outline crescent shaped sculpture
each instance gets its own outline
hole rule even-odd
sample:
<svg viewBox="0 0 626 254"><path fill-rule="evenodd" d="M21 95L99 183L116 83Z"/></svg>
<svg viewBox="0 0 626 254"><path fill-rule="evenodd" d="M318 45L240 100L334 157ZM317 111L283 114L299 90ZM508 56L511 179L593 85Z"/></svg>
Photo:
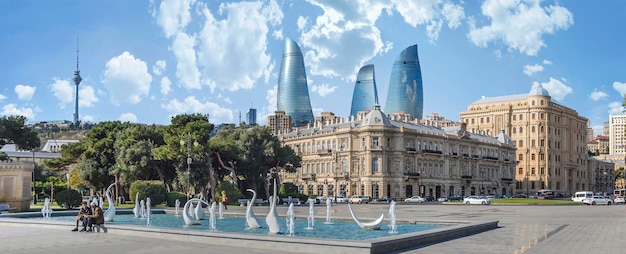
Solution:
<svg viewBox="0 0 626 254"><path fill-rule="evenodd" d="M202 204L198 203L194 210L194 213L196 220L203 220L205 216L204 208L203 210ZM199 200L203 200L203 196L201 192Z"/></svg>
<svg viewBox="0 0 626 254"><path fill-rule="evenodd" d="M266 218L266 222L268 226L269 230L269 233L276 234L280 233L280 218L276 210L276 205L278 197L277 196L276 179L274 179L274 181L273 196L269 199L270 205L270 210Z"/></svg>
<svg viewBox="0 0 626 254"><path fill-rule="evenodd" d="M207 205L211 205L206 202L200 199L194 198L186 202L184 207L183 210L183 218L185 222L185 225L198 225L201 223L192 217L189 212L189 208L193 202L196 202L199 206L203 205L200 203L203 203Z"/></svg>
<svg viewBox="0 0 626 254"><path fill-rule="evenodd" d="M112 190L116 183L112 183L107 189L105 193L105 194L107 198L109 207L108 208L104 213L104 217L106 223L107 222L113 221L114 218L116 214L116 208L115 208L113 200L111 196Z"/></svg>
<svg viewBox="0 0 626 254"><path fill-rule="evenodd" d="M254 200L256 199L257 195L256 191L255 191L251 189L246 190L253 193L252 201L248 204L246 212L246 218L247 226L250 228L260 228L260 225L257 219L254 214L252 206L254 205Z"/></svg>
<svg viewBox="0 0 626 254"><path fill-rule="evenodd" d="M384 214L380 214L382 215L377 219L373 221L369 222L362 222L357 218L353 212L349 203L348 202L348 207L351 215L354 220L362 229L367 230L379 230L383 222L384 218Z"/></svg>
<svg viewBox="0 0 626 254"><path fill-rule="evenodd" d="M139 218L140 217L139 202L139 194L137 191L135 199L134 202L135 200L135 205L133 209L133 213L135 217L135 218Z"/></svg>

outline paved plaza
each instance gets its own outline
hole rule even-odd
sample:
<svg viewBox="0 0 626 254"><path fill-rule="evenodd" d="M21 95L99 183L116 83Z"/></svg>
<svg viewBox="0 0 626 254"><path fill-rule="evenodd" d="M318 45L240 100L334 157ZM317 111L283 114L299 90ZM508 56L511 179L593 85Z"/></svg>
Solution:
<svg viewBox="0 0 626 254"><path fill-rule="evenodd" d="M565 253L569 254L584 253L623 253L626 246L621 238L626 232L626 206L583 206L491 205L485 206L479 205L397 204L398 220L441 221L484 221L495 220L499 221L499 228L481 233L404 251L400 253ZM19 227L5 224L0 227L0 247L3 253L36 253L57 254L78 253L87 251L91 253L237 253L270 253L270 251L246 246L225 246L208 242L190 242L159 238L130 237L124 234L116 234L115 229L111 229L108 233L81 233L71 232L72 225L65 229L29 227ZM388 204L363 204L353 206L353 210L362 218L374 218L388 211ZM333 217L342 218L350 218L346 204L334 205L332 211ZM319 221L325 219L325 205L318 205L315 211ZM228 213L241 215L245 213L245 207L229 206ZM295 209L297 217L306 217L308 206L300 206ZM269 207L255 207L255 212L261 220L267 212ZM278 211L282 218L287 210L287 206L279 206ZM288 253L280 250L276 250L271 253Z"/></svg>

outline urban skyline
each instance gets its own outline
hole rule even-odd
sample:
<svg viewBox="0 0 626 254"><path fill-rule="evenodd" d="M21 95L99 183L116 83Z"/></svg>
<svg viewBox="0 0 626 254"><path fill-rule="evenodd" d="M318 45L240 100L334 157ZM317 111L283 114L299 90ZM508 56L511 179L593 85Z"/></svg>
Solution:
<svg viewBox="0 0 626 254"><path fill-rule="evenodd" d="M621 49L626 43L626 36L614 31L621 31L621 14L626 6L623 2L611 2L611 8L585 1L567 2L553 0L531 1L424 1L408 5L393 0L321 3L317 1L179 1L161 0L129 1L114 0L105 2L0 2L1 55L6 59L0 72L4 79L0 88L0 115L25 115L29 122L73 119L75 93L72 76L76 63L76 40L80 40L80 74L82 78L79 88L80 120L86 122L117 120L146 123L168 124L173 115L188 113L208 114L214 123L233 123L253 105L257 108L259 124L264 125L276 108L277 79L285 38L292 38L302 49L313 116L331 110L338 116L347 117L350 113L350 100L359 68L368 64L375 64L380 105L385 105L393 61L406 45L418 44L424 92L424 114L436 113L456 121L469 104L481 98L526 92L534 83L541 83L556 101L575 110L590 120L591 125L599 134L610 113L621 113L623 96L626 91L626 57Z"/></svg>
<svg viewBox="0 0 626 254"><path fill-rule="evenodd" d="M297 43L289 38L285 38L283 58L282 59L279 74L277 92L277 111L283 111L292 118L293 126L300 127L313 123L313 116L308 89L305 67L301 50Z"/></svg>

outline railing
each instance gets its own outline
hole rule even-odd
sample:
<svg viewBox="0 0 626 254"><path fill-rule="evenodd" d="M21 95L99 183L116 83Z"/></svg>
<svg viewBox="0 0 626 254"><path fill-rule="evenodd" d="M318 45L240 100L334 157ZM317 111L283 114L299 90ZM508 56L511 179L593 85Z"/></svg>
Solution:
<svg viewBox="0 0 626 254"><path fill-rule="evenodd" d="M420 173L414 172L405 172L404 175L406 177L416 178L420 176Z"/></svg>
<svg viewBox="0 0 626 254"><path fill-rule="evenodd" d="M489 160L499 160L499 159L498 157L488 156L484 156L481 158Z"/></svg>
<svg viewBox="0 0 626 254"><path fill-rule="evenodd" d="M472 179L472 176L470 175L461 175L461 178L464 179Z"/></svg>
<svg viewBox="0 0 626 254"><path fill-rule="evenodd" d="M408 152L416 152L416 149L412 147L407 147L404 149Z"/></svg>
<svg viewBox="0 0 626 254"><path fill-rule="evenodd" d="M511 178L501 178L502 181L513 181L513 179Z"/></svg>
<svg viewBox="0 0 626 254"><path fill-rule="evenodd" d="M427 149L423 149L422 151L423 153L434 154L443 154L443 152L442 151L432 150Z"/></svg>

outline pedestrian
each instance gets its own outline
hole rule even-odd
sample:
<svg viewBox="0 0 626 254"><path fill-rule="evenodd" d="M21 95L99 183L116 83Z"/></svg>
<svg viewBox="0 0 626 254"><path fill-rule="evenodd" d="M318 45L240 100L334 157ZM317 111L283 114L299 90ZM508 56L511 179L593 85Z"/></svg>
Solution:
<svg viewBox="0 0 626 254"><path fill-rule="evenodd" d="M227 196L225 191L222 191L221 193L222 203L224 207L225 210L227 210L228 197Z"/></svg>

